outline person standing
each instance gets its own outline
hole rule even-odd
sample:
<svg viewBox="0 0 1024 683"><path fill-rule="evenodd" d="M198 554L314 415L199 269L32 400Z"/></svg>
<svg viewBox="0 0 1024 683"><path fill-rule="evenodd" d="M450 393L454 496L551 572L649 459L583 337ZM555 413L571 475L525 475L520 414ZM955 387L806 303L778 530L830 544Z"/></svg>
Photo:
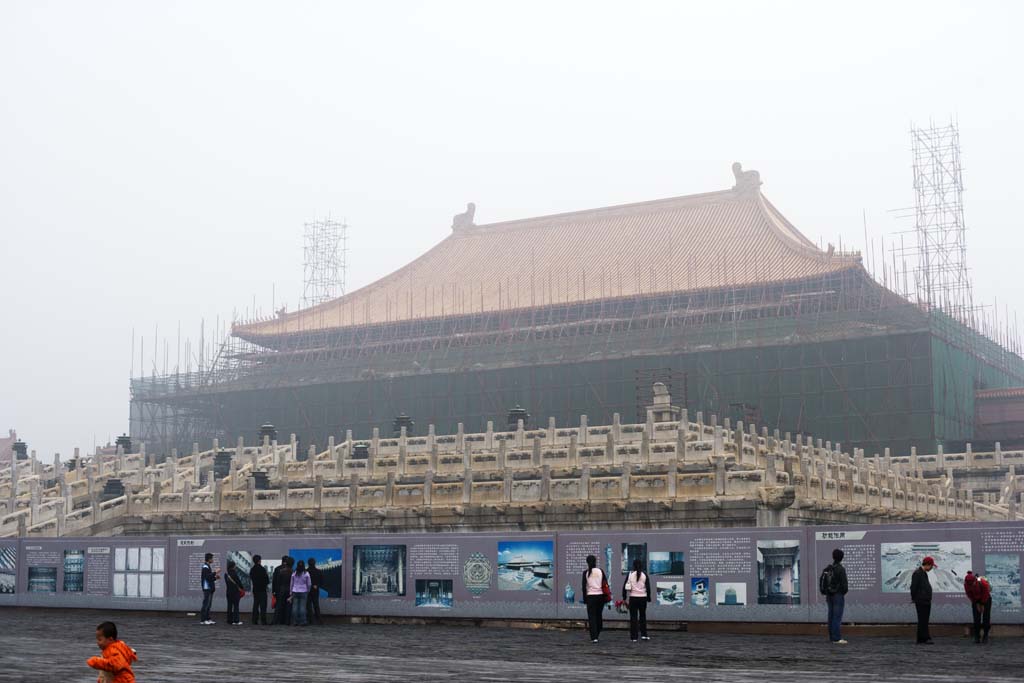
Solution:
<svg viewBox="0 0 1024 683"><path fill-rule="evenodd" d="M267 625L267 590L270 580L266 569L262 564L262 559L260 555L255 555L253 558L253 565L249 573L253 598L252 625L260 624Z"/></svg>
<svg viewBox="0 0 1024 683"><path fill-rule="evenodd" d="M992 601L990 584L986 578L975 575L972 571L968 571L965 577L964 586L966 594L971 603L972 617L973 622L972 631L975 643L989 643L989 638Z"/></svg>
<svg viewBox="0 0 1024 683"><path fill-rule="evenodd" d="M597 567L597 561L595 555L588 555L586 559L588 569L584 571L582 579L582 591L587 609L588 617L589 634L592 642L597 644L602 628L602 613L607 600L604 588L607 582L604 571Z"/></svg>
<svg viewBox="0 0 1024 683"><path fill-rule="evenodd" d="M633 571L628 573L622 589L623 600L627 600L630 618L630 637L632 642L637 643L639 638L645 641L650 640L647 634L646 609L648 604L651 600L651 589L648 575L642 571L642 563L640 559L635 559L633 565Z"/></svg>
<svg viewBox="0 0 1024 683"><path fill-rule="evenodd" d="M844 557L844 551L836 547L832 553L833 563L825 567L821 575L819 589L826 597L828 609L828 626L830 643L839 644L848 644L847 640L843 639L841 635L841 626L845 605L845 596L848 591L848 581L845 569L841 563Z"/></svg>
<svg viewBox="0 0 1024 683"><path fill-rule="evenodd" d="M312 557L308 559L307 571L310 577L311 586L308 594L307 609L307 615L310 622L314 622L322 626L322 622L319 603L319 594L323 579L323 573L316 565L316 560Z"/></svg>
<svg viewBox="0 0 1024 683"><path fill-rule="evenodd" d="M281 564L274 571L272 581L272 591L275 603L275 611L273 623L277 625L286 625L290 623L290 607L288 603L288 598L292 573L291 568L291 558L287 555L282 557Z"/></svg>
<svg viewBox="0 0 1024 683"><path fill-rule="evenodd" d="M212 568L213 557L213 553L206 553L204 557L204 561L201 572L201 586L203 593L203 600L200 613L200 623L204 625L211 625L216 623L210 619L210 612L217 581L219 577L219 572Z"/></svg>
<svg viewBox="0 0 1024 683"><path fill-rule="evenodd" d="M225 576L227 607L227 621L228 625L241 625L239 605L242 595L242 589L239 577L237 571L237 565L233 560L229 560L227 564L227 568Z"/></svg>
<svg viewBox="0 0 1024 683"><path fill-rule="evenodd" d="M914 571L911 582L911 599L915 605L917 613L917 644L933 644L929 629L929 625L932 597L932 587L927 574L935 567L934 559L930 556L925 556L922 561L921 566Z"/></svg>
<svg viewBox="0 0 1024 683"><path fill-rule="evenodd" d="M290 585L290 594L288 598L292 608L292 624L296 626L306 625L306 607L311 584L310 576L306 569L303 561L299 560L291 576Z"/></svg>

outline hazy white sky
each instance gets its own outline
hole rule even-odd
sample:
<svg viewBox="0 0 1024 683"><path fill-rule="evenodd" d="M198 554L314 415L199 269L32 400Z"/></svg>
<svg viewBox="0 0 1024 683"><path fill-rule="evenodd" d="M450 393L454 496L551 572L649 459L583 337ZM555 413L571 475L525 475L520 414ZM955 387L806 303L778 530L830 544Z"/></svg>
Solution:
<svg viewBox="0 0 1024 683"><path fill-rule="evenodd" d="M389 273L449 234L452 215L474 200L479 223L727 188L734 159L762 172L765 194L811 239L863 247L862 210L873 238L910 228L888 210L912 205L909 124L958 117L963 148L969 259L978 300L1021 309L1024 293L1015 272L1021 253L1020 161L1024 147L1020 38L1024 3L626 2L403 3L395 2L61 2L0 0L0 435L10 426L46 458L127 431L131 335L169 337L173 365L178 322L185 337L256 305L269 314L272 291L294 311L302 292L302 222L330 213L351 223L349 290Z"/></svg>

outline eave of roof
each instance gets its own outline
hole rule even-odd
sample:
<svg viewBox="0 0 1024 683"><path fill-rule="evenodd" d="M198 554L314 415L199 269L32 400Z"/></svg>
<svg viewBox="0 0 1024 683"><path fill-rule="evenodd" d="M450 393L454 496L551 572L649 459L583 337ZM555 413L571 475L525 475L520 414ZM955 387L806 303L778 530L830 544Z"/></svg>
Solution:
<svg viewBox="0 0 1024 683"><path fill-rule="evenodd" d="M377 281L337 299L279 317L234 326L234 335L249 340L321 330L578 303L622 297L759 285L818 277L860 266L860 256L821 251L803 235L755 188L748 187L467 227L454 232L418 258Z"/></svg>

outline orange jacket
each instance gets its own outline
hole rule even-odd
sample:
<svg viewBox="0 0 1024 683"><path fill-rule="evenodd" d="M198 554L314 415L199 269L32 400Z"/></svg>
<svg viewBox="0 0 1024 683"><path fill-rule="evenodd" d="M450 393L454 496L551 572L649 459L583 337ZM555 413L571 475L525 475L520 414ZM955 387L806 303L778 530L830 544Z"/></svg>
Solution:
<svg viewBox="0 0 1024 683"><path fill-rule="evenodd" d="M135 678L131 668L132 663L138 660L135 651L119 639L105 647L100 657L92 657L87 660L87 665L98 670L113 673L113 683L135 683Z"/></svg>

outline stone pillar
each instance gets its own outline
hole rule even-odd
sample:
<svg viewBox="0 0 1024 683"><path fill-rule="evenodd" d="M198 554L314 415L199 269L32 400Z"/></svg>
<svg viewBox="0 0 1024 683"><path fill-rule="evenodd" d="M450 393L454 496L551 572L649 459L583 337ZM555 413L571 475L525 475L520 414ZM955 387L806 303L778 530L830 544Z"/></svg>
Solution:
<svg viewBox="0 0 1024 683"><path fill-rule="evenodd" d="M645 463L650 463L650 444L652 437L646 428L641 435L640 458L640 462ZM653 434L653 422L650 422L651 429L650 433ZM631 458L627 458L627 461L631 461Z"/></svg>
<svg viewBox="0 0 1024 683"><path fill-rule="evenodd" d="M255 506L255 479L251 476L246 479L246 509L250 511L254 510Z"/></svg>
<svg viewBox="0 0 1024 683"><path fill-rule="evenodd" d="M974 457L971 443L966 443L966 464L968 468L973 468L974 464Z"/></svg>
<svg viewBox="0 0 1024 683"><path fill-rule="evenodd" d="M182 493L182 503L181 508L183 512L187 512L190 510L191 502L191 498L192 482L186 480L184 483Z"/></svg>
<svg viewBox="0 0 1024 683"><path fill-rule="evenodd" d="M556 442L556 419L553 417L549 417L548 421L547 436L547 442L553 446Z"/></svg>
<svg viewBox="0 0 1024 683"><path fill-rule="evenodd" d="M213 506L216 511L220 511L222 508L222 503L223 485L220 480L214 479L213 490Z"/></svg>
<svg viewBox="0 0 1024 683"><path fill-rule="evenodd" d="M375 458L378 455L379 451L380 431L379 427L374 427L372 433L371 447L370 450L371 459Z"/></svg>
<svg viewBox="0 0 1024 683"><path fill-rule="evenodd" d="M513 476L511 470L505 470L503 476L503 502L507 504L512 503L512 490Z"/></svg>
<svg viewBox="0 0 1024 683"><path fill-rule="evenodd" d="M278 451L276 448L274 448L277 458L278 477L280 481L287 483L288 479L287 458L287 453L283 450Z"/></svg>
<svg viewBox="0 0 1024 683"><path fill-rule="evenodd" d="M620 414L616 412L617 413L613 413L613 421L611 433L613 438L617 443L621 438L621 419ZM583 443L586 444L586 437L583 437L584 439Z"/></svg>
<svg viewBox="0 0 1024 683"><path fill-rule="evenodd" d="M287 477L279 480L279 500L281 509L288 509L289 489Z"/></svg>
<svg viewBox="0 0 1024 683"><path fill-rule="evenodd" d="M995 446L995 462L996 466L1002 466L1003 462L1003 458L1001 448L1001 443L996 441Z"/></svg>
<svg viewBox="0 0 1024 683"><path fill-rule="evenodd" d="M306 469L306 475L307 479L311 479L316 476L316 449L315 445L310 445L307 452Z"/></svg>
<svg viewBox="0 0 1024 683"><path fill-rule="evenodd" d="M464 470L463 483L463 492L462 501L465 506L471 503L472 495L472 487L474 478L473 471L469 469Z"/></svg>
<svg viewBox="0 0 1024 683"><path fill-rule="evenodd" d="M542 466L541 481L540 500L544 502L550 501L551 497L550 493L551 481L551 466L547 464Z"/></svg>
<svg viewBox="0 0 1024 683"><path fill-rule="evenodd" d="M425 506L430 506L432 503L432 488L434 475L433 471L428 471L424 474L423 495L423 501Z"/></svg>
<svg viewBox="0 0 1024 683"><path fill-rule="evenodd" d="M615 463L617 459L617 441L610 431L606 436L605 454L608 462Z"/></svg>
<svg viewBox="0 0 1024 683"><path fill-rule="evenodd" d="M517 421L516 436L515 436L517 447L520 448L525 448L525 429L524 422L521 418Z"/></svg>
<svg viewBox="0 0 1024 683"><path fill-rule="evenodd" d="M766 455L766 484L769 486L776 486L778 482L776 466L775 454L769 451Z"/></svg>
<svg viewBox="0 0 1024 683"><path fill-rule="evenodd" d="M579 462L578 449L578 436L574 434L570 436L568 455L568 466L573 467L578 466Z"/></svg>
<svg viewBox="0 0 1024 683"><path fill-rule="evenodd" d="M427 444L426 444L429 449L433 449L435 445L435 441L436 437L435 427L433 424L429 424L428 427L427 440Z"/></svg>
<svg viewBox="0 0 1024 683"><path fill-rule="evenodd" d="M396 476L394 471L389 471L386 473L385 494L385 507L388 508L392 506L394 498L394 489Z"/></svg>
<svg viewBox="0 0 1024 683"><path fill-rule="evenodd" d="M714 458L715 470L715 485L716 495L726 495L726 474L725 459L721 456L717 456Z"/></svg>
<svg viewBox="0 0 1024 683"><path fill-rule="evenodd" d="M359 487L359 477L358 473L354 472L350 476L349 483L348 508L351 510L357 506L358 493Z"/></svg>
<svg viewBox="0 0 1024 683"><path fill-rule="evenodd" d="M457 425L457 430L455 448L456 452L461 452L463 449L465 441L465 436L464 425L461 421Z"/></svg>
<svg viewBox="0 0 1024 683"><path fill-rule="evenodd" d="M290 433L289 444L289 450L290 460L295 461L299 460L297 449L297 435L294 433Z"/></svg>
<svg viewBox="0 0 1024 683"><path fill-rule="evenodd" d="M944 451L943 447L940 443L937 447L936 459L936 463L937 467L940 471L946 469L945 464Z"/></svg>
<svg viewBox="0 0 1024 683"><path fill-rule="evenodd" d="M588 416L585 414L581 414L580 419L580 423L578 435L580 440L579 442L585 445L588 443L589 437L589 433Z"/></svg>
<svg viewBox="0 0 1024 683"><path fill-rule="evenodd" d="M439 447L436 442L431 444L431 448L429 470L436 472L438 468L439 451ZM504 442L502 442L502 446L504 446ZM503 457L501 459L503 462Z"/></svg>
<svg viewBox="0 0 1024 683"><path fill-rule="evenodd" d="M677 495L678 469L678 457L670 460L667 475L667 494L670 500L674 500Z"/></svg>
<svg viewBox="0 0 1024 683"><path fill-rule="evenodd" d="M489 450L493 450L494 446L494 426L492 420L488 420L486 424L485 449Z"/></svg>
<svg viewBox="0 0 1024 683"><path fill-rule="evenodd" d="M631 495L631 479L632 465L627 463L623 468L623 471L621 475L620 486L621 500L629 500Z"/></svg>
<svg viewBox="0 0 1024 683"><path fill-rule="evenodd" d="M589 500L589 487L591 472L591 465L588 463L584 463L581 469L580 483L579 485L580 493L579 493L581 500Z"/></svg>

